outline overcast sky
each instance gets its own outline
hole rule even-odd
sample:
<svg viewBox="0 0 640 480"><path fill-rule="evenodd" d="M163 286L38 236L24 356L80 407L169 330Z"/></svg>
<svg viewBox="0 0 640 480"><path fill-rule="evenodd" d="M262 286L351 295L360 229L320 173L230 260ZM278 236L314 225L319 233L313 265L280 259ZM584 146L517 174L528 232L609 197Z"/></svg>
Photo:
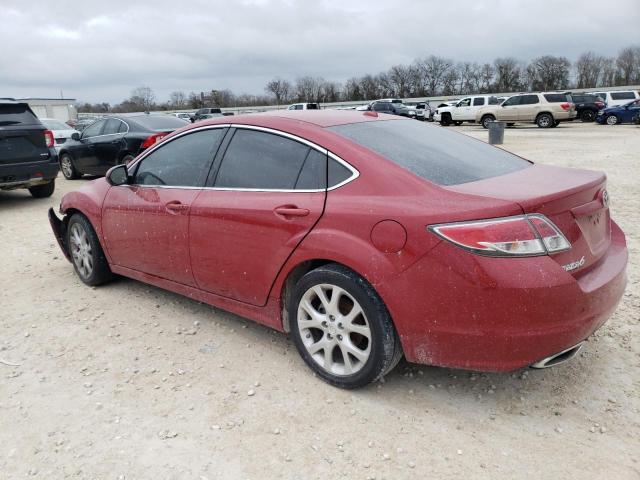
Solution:
<svg viewBox="0 0 640 480"><path fill-rule="evenodd" d="M90 102L105 101L116 103L128 97L134 87L146 85L155 90L158 101L165 101L172 90L199 91L228 88L237 93L263 94L265 82L278 75L292 80L306 74L338 81L367 73L377 73L399 63L407 63L430 54L450 57L459 61L490 61L499 56L514 56L527 60L542 54L564 55L573 60L586 49L613 56L623 47L640 42L640 0L580 1L544 0L381 0L162 0L146 1L124 0L0 0L0 96L27 97L68 97Z"/></svg>

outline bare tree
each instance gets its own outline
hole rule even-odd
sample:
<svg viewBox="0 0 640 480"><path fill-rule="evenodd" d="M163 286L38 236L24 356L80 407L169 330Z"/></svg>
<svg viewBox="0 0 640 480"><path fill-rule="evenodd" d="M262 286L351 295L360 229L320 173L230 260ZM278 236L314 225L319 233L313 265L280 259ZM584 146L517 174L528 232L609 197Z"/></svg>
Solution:
<svg viewBox="0 0 640 480"><path fill-rule="evenodd" d="M603 61L602 78L601 76L600 86L615 86L615 81L616 74L615 59L612 57L606 57Z"/></svg>
<svg viewBox="0 0 640 480"><path fill-rule="evenodd" d="M129 102L137 108L144 111L148 111L152 110L155 106L155 94L151 88L147 86L142 86L136 88L132 90Z"/></svg>
<svg viewBox="0 0 640 480"><path fill-rule="evenodd" d="M322 102L336 102L340 100L342 87L338 82L330 81L325 81L322 85Z"/></svg>
<svg viewBox="0 0 640 480"><path fill-rule="evenodd" d="M395 65L390 68L386 75L392 96L396 96L400 98L408 97L411 90L413 78L413 71L411 66L401 65Z"/></svg>
<svg viewBox="0 0 640 480"><path fill-rule="evenodd" d="M517 59L510 57L498 58L494 61L494 65L496 78L494 88L499 92L513 92L518 90L521 88L522 78L521 80L522 70Z"/></svg>
<svg viewBox="0 0 640 480"><path fill-rule="evenodd" d="M363 100L365 99L361 90L360 83L360 79L353 77L345 82L343 93L343 98L345 101L352 100Z"/></svg>
<svg viewBox="0 0 640 480"><path fill-rule="evenodd" d="M495 70L494 66L489 63L484 63L480 68L479 74L480 80L480 88L478 92L487 93L491 90L494 80L495 74Z"/></svg>
<svg viewBox="0 0 640 480"><path fill-rule="evenodd" d="M632 47L627 47L621 50L616 60L616 65L617 69L616 76L616 83L619 85L630 85L635 81L640 80L640 46L630 46Z"/></svg>
<svg viewBox="0 0 640 480"><path fill-rule="evenodd" d="M432 55L417 62L421 71L424 84L424 89L427 95L436 95L441 88L444 77L453 66L453 62L448 59Z"/></svg>
<svg viewBox="0 0 640 480"><path fill-rule="evenodd" d="M187 97L185 93L181 91L175 91L170 94L169 99L169 104L171 108L178 109L184 109L187 104Z"/></svg>
<svg viewBox="0 0 640 480"><path fill-rule="evenodd" d="M533 60L527 69L528 77L530 77L531 83L528 87L534 90L555 90L566 89L569 84L569 75L571 63L566 57L560 57L549 55L544 55Z"/></svg>
<svg viewBox="0 0 640 480"><path fill-rule="evenodd" d="M305 76L297 79L296 82L295 89L298 101L305 102L321 102L322 98L322 88L325 81L322 77L317 77Z"/></svg>
<svg viewBox="0 0 640 480"><path fill-rule="evenodd" d="M602 75L604 64L604 57L598 55L591 51L588 51L580 55L574 65L576 80L576 88L592 88L597 86Z"/></svg>
<svg viewBox="0 0 640 480"><path fill-rule="evenodd" d="M285 79L279 78L275 78L266 84L265 91L274 95L277 105L287 102L289 96L292 89L291 83Z"/></svg>

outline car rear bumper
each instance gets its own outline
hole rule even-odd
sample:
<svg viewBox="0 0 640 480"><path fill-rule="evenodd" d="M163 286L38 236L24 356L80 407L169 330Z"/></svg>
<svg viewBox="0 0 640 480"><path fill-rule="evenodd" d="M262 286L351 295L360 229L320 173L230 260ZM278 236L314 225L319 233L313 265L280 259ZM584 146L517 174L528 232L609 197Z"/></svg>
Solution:
<svg viewBox="0 0 640 480"><path fill-rule="evenodd" d="M0 189L9 189L24 188L41 184L46 183L56 178L59 171L59 166L57 156L52 152L51 158L44 162L39 161L4 164L0 164ZM54 152L56 150L50 149Z"/></svg>
<svg viewBox="0 0 640 480"><path fill-rule="evenodd" d="M623 232L612 221L612 241L609 250L589 272L572 276L550 257L546 256L517 259L482 257L465 252L446 242L439 244L431 253L395 279L389 291L383 286L381 290L398 330L407 360L418 363L487 371L507 371L532 365L582 342L601 326L614 311L623 294L626 284L627 250ZM416 286L425 285L424 272L439 280L425 291L416 291ZM407 294L416 300L407 302Z"/></svg>

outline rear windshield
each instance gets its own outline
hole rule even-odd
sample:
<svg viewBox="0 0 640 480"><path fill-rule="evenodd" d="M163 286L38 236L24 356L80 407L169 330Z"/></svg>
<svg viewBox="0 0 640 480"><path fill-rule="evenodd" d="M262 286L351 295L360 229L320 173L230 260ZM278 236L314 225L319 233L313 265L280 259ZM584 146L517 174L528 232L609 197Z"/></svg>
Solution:
<svg viewBox="0 0 640 480"><path fill-rule="evenodd" d="M531 163L512 154L460 133L410 120L390 120L386 121L374 121L328 127L328 129L361 145L381 155L422 178L439 185L455 185L489 178L517 171L529 167Z"/></svg>
<svg viewBox="0 0 640 480"><path fill-rule="evenodd" d="M544 94L545 99L550 103L571 102L572 100L571 96L568 94Z"/></svg>
<svg viewBox="0 0 640 480"><path fill-rule="evenodd" d="M0 126L4 126L24 124L37 125L40 123L27 104L0 104Z"/></svg>
<svg viewBox="0 0 640 480"><path fill-rule="evenodd" d="M180 128L190 123L180 118L166 115L149 115L147 116L137 116L132 119L135 123L145 128L152 130L175 129Z"/></svg>
<svg viewBox="0 0 640 480"><path fill-rule="evenodd" d="M633 92L611 92L611 98L614 100L632 100L636 98Z"/></svg>

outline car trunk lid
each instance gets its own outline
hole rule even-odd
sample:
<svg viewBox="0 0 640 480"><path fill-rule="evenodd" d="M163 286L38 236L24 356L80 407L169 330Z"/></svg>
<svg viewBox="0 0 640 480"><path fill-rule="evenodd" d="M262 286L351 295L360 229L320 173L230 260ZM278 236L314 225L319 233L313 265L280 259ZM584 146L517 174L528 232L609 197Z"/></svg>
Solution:
<svg viewBox="0 0 640 480"><path fill-rule="evenodd" d="M545 215L559 228L571 244L571 249L554 254L551 257L567 270L576 275L587 271L598 262L610 245L611 232L608 195L606 191L606 175L601 172L537 165L510 174L446 188L462 193L478 195L516 202L520 205L524 213L537 213Z"/></svg>

